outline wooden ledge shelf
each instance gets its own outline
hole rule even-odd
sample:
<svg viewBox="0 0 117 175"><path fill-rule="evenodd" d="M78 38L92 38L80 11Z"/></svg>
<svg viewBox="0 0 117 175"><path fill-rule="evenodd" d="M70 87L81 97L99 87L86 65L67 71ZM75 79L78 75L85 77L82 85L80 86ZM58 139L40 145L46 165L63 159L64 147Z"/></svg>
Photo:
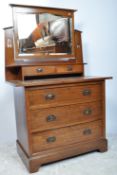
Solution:
<svg viewBox="0 0 117 175"><path fill-rule="evenodd" d="M25 81L15 80L7 82L15 86L23 86L27 87L36 86L51 85L61 84L65 83L63 84L75 83L90 82L95 82L101 80L112 79L112 77L101 77L85 76L81 77L77 76L79 77L75 77L59 78L49 78L45 79L33 80L27 80Z"/></svg>

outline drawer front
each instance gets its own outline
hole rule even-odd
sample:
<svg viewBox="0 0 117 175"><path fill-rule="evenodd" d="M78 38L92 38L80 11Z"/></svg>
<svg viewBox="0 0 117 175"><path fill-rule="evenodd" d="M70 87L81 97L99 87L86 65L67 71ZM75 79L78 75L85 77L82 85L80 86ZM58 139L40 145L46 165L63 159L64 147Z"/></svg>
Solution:
<svg viewBox="0 0 117 175"><path fill-rule="evenodd" d="M95 120L101 118L102 112L102 102L100 101L97 102L81 104L77 104L60 107L46 108L48 109L41 110L34 110L30 111L30 123L31 131L41 131L53 128L69 126L78 123L87 122Z"/></svg>
<svg viewBox="0 0 117 175"><path fill-rule="evenodd" d="M62 74L77 73L82 73L83 71L83 65L81 64L79 65L65 65L49 66L33 66L23 67L22 70L23 77L30 76L38 76L45 75L58 74Z"/></svg>
<svg viewBox="0 0 117 175"><path fill-rule="evenodd" d="M55 72L55 66L30 66L28 67L24 67L22 68L23 76L33 76L44 75L51 74Z"/></svg>
<svg viewBox="0 0 117 175"><path fill-rule="evenodd" d="M65 73L63 74L76 73L82 73L83 71L83 64L78 64L80 65L71 65L63 66L65 65L61 66L57 66L56 69L56 73L58 74Z"/></svg>
<svg viewBox="0 0 117 175"><path fill-rule="evenodd" d="M90 101L99 100L102 98L101 93L101 84L95 84L91 85L87 85L77 86L65 87L55 88L45 89L39 90L41 89L31 89L27 90L28 94L28 98L29 104L32 108L32 109L44 107L44 108L54 106L61 106L65 104L70 104L78 102L85 102Z"/></svg>
<svg viewBox="0 0 117 175"><path fill-rule="evenodd" d="M72 126L64 128L53 130L42 132L35 134L32 135L32 146L33 152L37 152L48 149L55 148L61 146L63 146L69 144L80 142L87 141L95 139L99 139L103 134L102 131L102 124L101 120L97 121L84 124Z"/></svg>

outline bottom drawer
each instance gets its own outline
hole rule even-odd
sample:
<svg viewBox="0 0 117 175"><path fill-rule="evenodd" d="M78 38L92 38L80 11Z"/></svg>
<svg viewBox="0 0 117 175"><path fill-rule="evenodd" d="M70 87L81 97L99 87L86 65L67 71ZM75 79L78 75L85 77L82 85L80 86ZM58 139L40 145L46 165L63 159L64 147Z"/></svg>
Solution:
<svg viewBox="0 0 117 175"><path fill-rule="evenodd" d="M65 145L67 146L68 144L85 141L96 139L100 138L103 134L102 129L102 122L103 121L100 120L96 121L88 123L77 125L72 126L64 128L56 129L43 132L35 133L37 134L32 134L32 146L33 152L38 152L44 150L53 148Z"/></svg>

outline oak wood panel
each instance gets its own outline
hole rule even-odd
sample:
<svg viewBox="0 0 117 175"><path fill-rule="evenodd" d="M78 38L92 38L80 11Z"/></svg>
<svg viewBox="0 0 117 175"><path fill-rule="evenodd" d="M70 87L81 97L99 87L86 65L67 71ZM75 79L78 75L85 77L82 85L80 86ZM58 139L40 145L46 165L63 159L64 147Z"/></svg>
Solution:
<svg viewBox="0 0 117 175"><path fill-rule="evenodd" d="M72 125L77 123L89 122L98 119L102 117L102 102L100 101L96 101L98 102L93 102L81 104L68 105L59 107L48 108L43 110L31 110L30 113L30 122L31 132L34 132L41 131L54 128L58 128Z"/></svg>
<svg viewBox="0 0 117 175"><path fill-rule="evenodd" d="M27 151L27 154L30 154L29 136L27 119L26 110L25 95L25 91L23 87L16 87L18 88L14 88L14 92L15 108L16 124L17 128L16 126L17 132L17 138L20 142L26 153Z"/></svg>
<svg viewBox="0 0 117 175"><path fill-rule="evenodd" d="M20 145L19 141L17 141L17 147L18 153L29 171L31 173L37 172L42 164L46 164L51 162L65 159L69 157L71 157L79 155L83 153L85 153L93 151L98 151L103 152L107 151L108 146L107 145L107 140L104 138L100 139L99 139L91 141L76 143L70 145L70 144L66 146L61 147L52 149L51 150L47 150L40 152L37 153L29 157L26 155L24 151Z"/></svg>
<svg viewBox="0 0 117 175"><path fill-rule="evenodd" d="M32 144L33 152L36 152L48 149L50 149L61 146L65 145L79 142L92 140L97 138L99 139L102 135L102 121L100 120L98 121L96 121L84 124L72 126L69 127L52 130L47 131L43 132L38 132L40 133L34 134L32 136ZM50 138L50 142L49 140Z"/></svg>
<svg viewBox="0 0 117 175"><path fill-rule="evenodd" d="M83 32L81 32L77 30L76 29L74 35L75 33L75 55L77 63L82 63L83 61L82 47L81 34Z"/></svg>
<svg viewBox="0 0 117 175"><path fill-rule="evenodd" d="M102 98L101 93L102 87L100 83L96 83L98 84L88 85L90 84L85 84L81 86L80 86L62 87L46 89L36 89L30 88L32 89L27 89L29 103L32 109L34 108L40 107L40 108L44 106L45 108L48 107L60 105L69 104L73 102L86 102L94 100L99 100ZM87 92L87 94L84 93Z"/></svg>
<svg viewBox="0 0 117 175"><path fill-rule="evenodd" d="M4 28L5 36L5 65L13 64L14 62L14 52L13 48L14 50L13 39L13 27L8 27L10 28Z"/></svg>
<svg viewBox="0 0 117 175"><path fill-rule="evenodd" d="M106 109L106 104L105 99L106 99L105 95L106 97L105 92L105 81L103 81L102 86L102 93L103 91L102 96L103 94L102 99L103 99L102 103L103 101L102 106L102 110L103 108L102 113L102 121L103 127L102 125L103 131L103 137L107 138L106 137L106 111L105 113Z"/></svg>
<svg viewBox="0 0 117 175"><path fill-rule="evenodd" d="M78 10L74 9L62 8L49 7L47 7L45 6L46 7L40 6L28 5L20 4L10 4L11 7L19 7L32 8L39 9L37 8L42 9L44 9L49 10L49 9L53 10L57 10L61 12L62 9L64 12L66 11L69 12L69 11L74 12Z"/></svg>

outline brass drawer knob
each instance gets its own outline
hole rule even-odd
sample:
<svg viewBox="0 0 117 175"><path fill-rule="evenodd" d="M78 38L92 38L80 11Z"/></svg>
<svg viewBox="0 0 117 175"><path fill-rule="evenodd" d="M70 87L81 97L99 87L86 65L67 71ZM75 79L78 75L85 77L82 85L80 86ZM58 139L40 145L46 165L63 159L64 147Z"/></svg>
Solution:
<svg viewBox="0 0 117 175"><path fill-rule="evenodd" d="M43 72L43 68L37 68L36 71L39 72Z"/></svg>
<svg viewBox="0 0 117 175"><path fill-rule="evenodd" d="M56 116L54 115L48 115L46 119L48 121L46 122L51 122L56 120Z"/></svg>
<svg viewBox="0 0 117 175"><path fill-rule="evenodd" d="M50 93L46 95L45 94L45 99L48 100L53 100L55 97L55 95L51 93Z"/></svg>
<svg viewBox="0 0 117 175"><path fill-rule="evenodd" d="M90 89L84 89L82 93L84 96L92 95L90 94L92 93Z"/></svg>
<svg viewBox="0 0 117 175"><path fill-rule="evenodd" d="M73 69L72 65L68 65L67 67L67 71L72 71Z"/></svg>
<svg viewBox="0 0 117 175"><path fill-rule="evenodd" d="M92 133L91 129L85 129L83 132L84 135L90 135Z"/></svg>
<svg viewBox="0 0 117 175"><path fill-rule="evenodd" d="M90 108L86 108L83 112L84 115L91 115L92 113L92 109Z"/></svg>
<svg viewBox="0 0 117 175"><path fill-rule="evenodd" d="M48 137L46 141L49 143L54 142L56 141L56 137L55 136L52 136Z"/></svg>

